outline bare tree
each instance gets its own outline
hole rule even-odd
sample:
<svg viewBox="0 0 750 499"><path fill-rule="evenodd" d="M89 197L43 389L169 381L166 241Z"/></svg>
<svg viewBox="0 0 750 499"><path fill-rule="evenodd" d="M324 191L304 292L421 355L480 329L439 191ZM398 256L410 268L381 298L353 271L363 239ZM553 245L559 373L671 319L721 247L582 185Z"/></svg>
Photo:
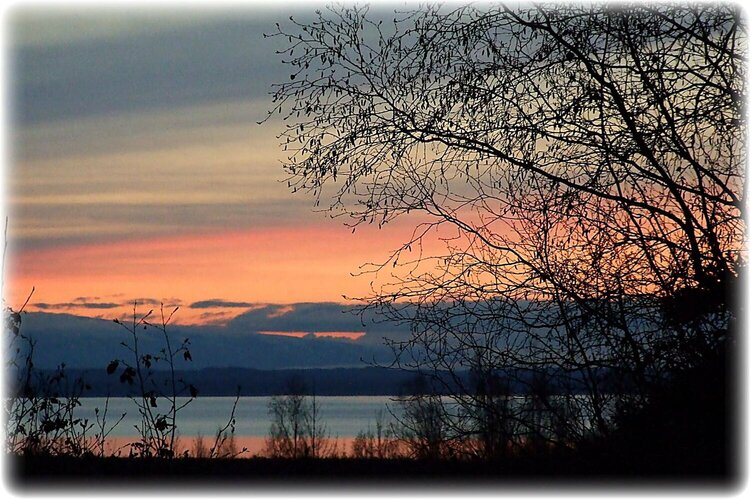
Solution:
<svg viewBox="0 0 750 499"><path fill-rule="evenodd" d="M385 415L383 410L379 410L376 415L375 424L375 429L371 428L369 424L366 430L359 432L352 444L352 456L356 458L379 459L383 459L392 458L398 456L398 443L396 439L396 435L391 425L386 425L385 420Z"/></svg>
<svg viewBox="0 0 750 499"><path fill-rule="evenodd" d="M210 449L206 449L204 444L203 449L197 444L202 443L200 435L196 442L195 449L197 457L226 458L233 458L245 453L249 450L245 447L238 451L235 439L235 435L236 419L235 415L241 392L241 387L237 386L237 391L227 423L216 431L215 436L214 443ZM198 451L202 451L205 456L198 456Z"/></svg>
<svg viewBox="0 0 750 499"><path fill-rule="evenodd" d="M483 368L480 364L475 366L470 370L473 397L469 398L468 417L464 419L465 426L461 433L471 436L468 447L476 455L482 458L489 459L507 456L519 443L518 438L518 406L517 399L514 395L509 382L490 369Z"/></svg>
<svg viewBox="0 0 750 499"><path fill-rule="evenodd" d="M114 318L114 322L128 332L128 340L120 343L128 353L128 357L111 360L107 367L107 373L111 375L121 369L119 378L121 382L135 387L136 394L130 397L138 409L141 420L137 428L141 437L139 442L131 444L131 454L144 457L157 457L174 458L176 449L177 414L197 397L198 391L193 385L178 377L175 371L175 363L181 359L186 362L191 361L192 357L189 348L190 342L186 337L177 347L173 346L168 329L171 320L179 307L175 307L170 314L166 314L161 303L159 321L150 322L153 310L142 315L137 312L137 300L133 305L132 319L129 324ZM141 344L143 334L140 329L146 330L150 327L159 332L164 346L157 352L144 351ZM166 367L167 375L162 383L157 382L153 369L157 363ZM184 401L177 398L186 397ZM161 401L163 406L158 408Z"/></svg>
<svg viewBox="0 0 750 499"><path fill-rule="evenodd" d="M327 430L327 426L320 418L320 407L315 394L309 395L307 385L296 375L287 382L286 394L272 397L268 407L271 422L265 452L269 457L291 458L295 459L304 458L317 458L328 457L335 453L335 447Z"/></svg>
<svg viewBox="0 0 750 499"><path fill-rule="evenodd" d="M448 420L449 416L445 406L439 396L421 393L399 398L399 403L401 410L397 423L392 426L392 430L407 456L417 459L424 459L433 460L455 456L455 444L457 440L451 430Z"/></svg>
<svg viewBox="0 0 750 499"><path fill-rule="evenodd" d="M288 42L281 54L291 70L289 81L276 85L270 119L278 113L289 123L280 137L288 156L285 166L293 190L309 191L317 202L329 198L331 214L346 217L349 224L386 223L415 211L428 219L416 225L413 237L373 271L392 265L404 269L365 300L364 307L411 326L411 339L393 343L397 366L453 376L435 376L458 406L475 415L478 408L507 421L506 408L487 405L487 394L477 395L461 374L481 361L485 373L499 372L523 393L540 390L539 379L551 380L545 395L532 397L535 406L522 422L531 434L553 442L609 433L617 405L641 406L654 388L681 370L710 362L734 342L729 332L736 314L727 296L737 279L744 244L745 82L746 33L738 6L720 4L636 6L575 5L512 7L501 5L428 7L387 17L358 6L326 9L309 22L294 21L270 34ZM434 258L410 257L438 228L451 227L444 254Z"/></svg>

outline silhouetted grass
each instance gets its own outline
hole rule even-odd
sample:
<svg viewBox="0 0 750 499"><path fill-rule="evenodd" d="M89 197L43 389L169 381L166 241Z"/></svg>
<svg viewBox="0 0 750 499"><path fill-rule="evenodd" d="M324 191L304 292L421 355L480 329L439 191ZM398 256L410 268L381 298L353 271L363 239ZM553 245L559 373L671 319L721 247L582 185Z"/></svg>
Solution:
<svg viewBox="0 0 750 499"><path fill-rule="evenodd" d="M424 483L451 482L468 484L483 481L537 485L542 481L577 484L620 483L634 485L665 483L686 484L691 483L730 487L737 478L723 470L666 461L657 466L611 453L562 452L538 456L522 456L494 461L329 458L325 459L282 459L260 458L238 459L210 459L188 458L175 459L94 457L77 458L66 456L12 456L9 460L13 482L22 487L50 484L101 484L121 482L133 485L157 485L203 482L214 484L248 482L286 486L292 481L312 481L337 484L348 481L366 484L371 481Z"/></svg>

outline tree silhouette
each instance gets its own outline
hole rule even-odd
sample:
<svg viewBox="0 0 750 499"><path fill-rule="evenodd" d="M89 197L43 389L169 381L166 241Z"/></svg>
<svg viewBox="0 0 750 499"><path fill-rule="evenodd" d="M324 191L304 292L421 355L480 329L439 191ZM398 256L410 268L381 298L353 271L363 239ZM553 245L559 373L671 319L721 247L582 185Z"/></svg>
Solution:
<svg viewBox="0 0 750 499"><path fill-rule="evenodd" d="M508 405L487 403L487 395L467 386L466 369L498 376L527 394L540 390L539 379L550 380L534 411L515 411L531 435L551 442L609 433L618 407L643 407L655 389L680 371L713 362L732 340L733 304L728 297L742 265L746 123L744 117L746 34L737 6L717 5L603 6L598 5L519 8L500 5L446 7L430 6L387 18L364 7L330 8L305 23L294 20L270 35L288 42L281 55L290 68L290 80L274 85L272 117L279 113L288 123L280 137L288 156L284 165L291 188L309 192L352 225L389 222L414 211L428 217L383 265L393 264L437 229L448 225L453 234L440 258L425 261L377 289L363 304L392 320L410 323L413 335L406 341L392 342L397 366L453 375L434 377L465 411L485 411L474 420L507 421ZM486 436L487 428L468 430L456 422L453 431L480 434L488 443L507 439ZM485 412L497 405L503 411L490 418Z"/></svg>
<svg viewBox="0 0 750 499"><path fill-rule="evenodd" d="M332 442L325 423L320 418L320 407L314 392L310 395L309 390L305 383L300 377L295 375L288 380L284 395L271 396L268 406L271 423L266 441L265 453L270 457L283 458L322 458L332 456L336 451L334 442Z"/></svg>

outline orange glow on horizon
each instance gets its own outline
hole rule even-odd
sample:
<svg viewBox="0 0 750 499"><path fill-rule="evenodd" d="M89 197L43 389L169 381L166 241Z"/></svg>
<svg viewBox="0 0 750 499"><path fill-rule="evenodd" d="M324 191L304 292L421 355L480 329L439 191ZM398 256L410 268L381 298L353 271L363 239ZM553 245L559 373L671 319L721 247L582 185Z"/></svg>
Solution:
<svg viewBox="0 0 750 499"><path fill-rule="evenodd" d="M9 278L6 283L7 303L15 309L22 305L33 286L36 290L26 310L64 313L109 319L132 315L133 299L139 298L138 310L145 313L152 308L156 314L162 301L166 308L181 306L173 321L182 324L223 324L259 303L287 305L304 302L348 302L344 297L361 297L370 293L375 274L355 275L363 264L383 261L411 235L411 227L405 224L381 230L371 229L359 230L353 234L349 228L333 223L325 225L286 226L192 234L33 249L9 253ZM229 302L229 306L206 306L191 308L191 303L214 298ZM280 315L288 310L282 307L276 313ZM391 267L383 277L390 278Z"/></svg>
<svg viewBox="0 0 750 499"><path fill-rule="evenodd" d="M367 334L364 332L348 332L328 331L323 332L314 332L315 337L323 337L340 338L355 341Z"/></svg>
<svg viewBox="0 0 750 499"><path fill-rule="evenodd" d="M302 331L258 331L258 334L270 336L282 336L298 338L302 338L307 337L310 333Z"/></svg>

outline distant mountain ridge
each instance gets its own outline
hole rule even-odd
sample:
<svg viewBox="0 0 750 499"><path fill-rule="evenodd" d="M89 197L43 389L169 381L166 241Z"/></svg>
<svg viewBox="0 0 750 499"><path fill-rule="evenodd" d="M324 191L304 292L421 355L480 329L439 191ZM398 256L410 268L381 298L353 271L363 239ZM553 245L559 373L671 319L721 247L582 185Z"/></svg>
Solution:
<svg viewBox="0 0 750 499"><path fill-rule="evenodd" d="M176 371L176 378L197 387L199 396L236 396L239 388L240 396L269 396L287 394L291 379L301 380L309 394L314 393L319 396L398 396L419 393L458 393L476 390L476 385L472 382L473 376L469 371L464 370L453 373L440 372L433 378L415 371L372 366L368 367L313 369L284 369L266 370L239 368L212 368ZM120 382L120 371L107 375L106 368L96 369L65 369L66 381L60 386L73 386L72 381L80 379L88 386L80 396L85 397L116 397L139 396L137 385ZM505 371L499 370L494 373L507 383L507 395L527 395L534 384L535 372L519 370ZM169 387L169 373L164 370L151 371L153 383L148 386ZM550 368L547 394L556 394L554 369ZM575 384L574 379L578 379L581 393L585 392L582 374L567 373L573 376L566 382ZM43 370L38 373L44 379L55 374L55 370ZM600 370L600 375L607 376L607 370ZM60 392L53 395L65 396L70 394ZM573 385L573 393L577 391Z"/></svg>
<svg viewBox="0 0 750 499"><path fill-rule="evenodd" d="M197 370L178 371L175 376L196 387L200 396L235 396L239 386L241 396L267 396L285 394L291 378L300 378L311 393L321 396L395 396L412 391L417 373L377 367L356 368L302 369L263 370L238 368L209 368ZM137 394L136 386L119 382L119 372L108 376L105 369L65 369L67 380L82 379L90 388L81 393L83 397L123 397ZM154 371L154 380L158 386L164 386L168 376L167 371ZM54 371L43 371L48 375Z"/></svg>
<svg viewBox="0 0 750 499"><path fill-rule="evenodd" d="M243 396L265 396L283 393L290 378L299 376L320 395L399 395L419 385L416 372L374 366L388 366L393 359L393 352L385 345L370 341L310 337L298 338L258 334L257 328L268 326L267 320L250 321L252 314L242 320L223 326L173 326L168 330L175 345L185 338L190 338L191 363L179 358L176 367L179 377L196 386L203 396L234 396L239 385ZM31 313L23 315L22 332L35 340L34 365L37 371L50 373L64 363L69 381L81 376L91 387L82 396L126 396L132 393L132 387L119 382L119 375L106 375L106 367L114 359L126 359L132 363L131 354L120 343L130 341L129 333L112 321L64 314ZM519 370L512 372L496 372L500 379L505 380L509 393L526 393L533 384L533 373ZM163 334L155 328L138 330L140 353L157 354L164 346ZM451 374L445 372L434 388L461 391L473 385L468 370ZM156 364L154 368L159 385L164 387L165 366ZM583 381L582 373L567 373L562 378L574 383ZM615 372L600 371L597 376L617 376ZM547 378L556 379L555 368L550 367ZM303 313L309 317L313 315L311 306ZM324 304L326 308L333 310L331 304Z"/></svg>
<svg viewBox="0 0 750 499"><path fill-rule="evenodd" d="M382 342L382 337L375 333L369 338L354 341L349 339L314 337L296 338L258 334L258 331L276 326L272 319L255 318L256 312L224 326L173 326L169 328L170 337L176 344L189 337L193 362L187 363L179 362L180 369L201 369L213 367L260 369L363 367L371 363L388 363L393 353ZM126 330L109 320L70 315L35 312L23 315L22 332L35 340L34 364L43 369L53 369L63 362L70 368L83 369L104 368L112 359L127 356L128 352L122 347L121 342L130 340ZM337 330L325 327L332 308L330 304L325 304L320 319L316 325L312 307L302 311L308 318L306 323L292 317L284 320L296 319L292 324L298 329L306 325L309 330ZM155 354L164 346L163 338L157 329L138 330L141 351Z"/></svg>

